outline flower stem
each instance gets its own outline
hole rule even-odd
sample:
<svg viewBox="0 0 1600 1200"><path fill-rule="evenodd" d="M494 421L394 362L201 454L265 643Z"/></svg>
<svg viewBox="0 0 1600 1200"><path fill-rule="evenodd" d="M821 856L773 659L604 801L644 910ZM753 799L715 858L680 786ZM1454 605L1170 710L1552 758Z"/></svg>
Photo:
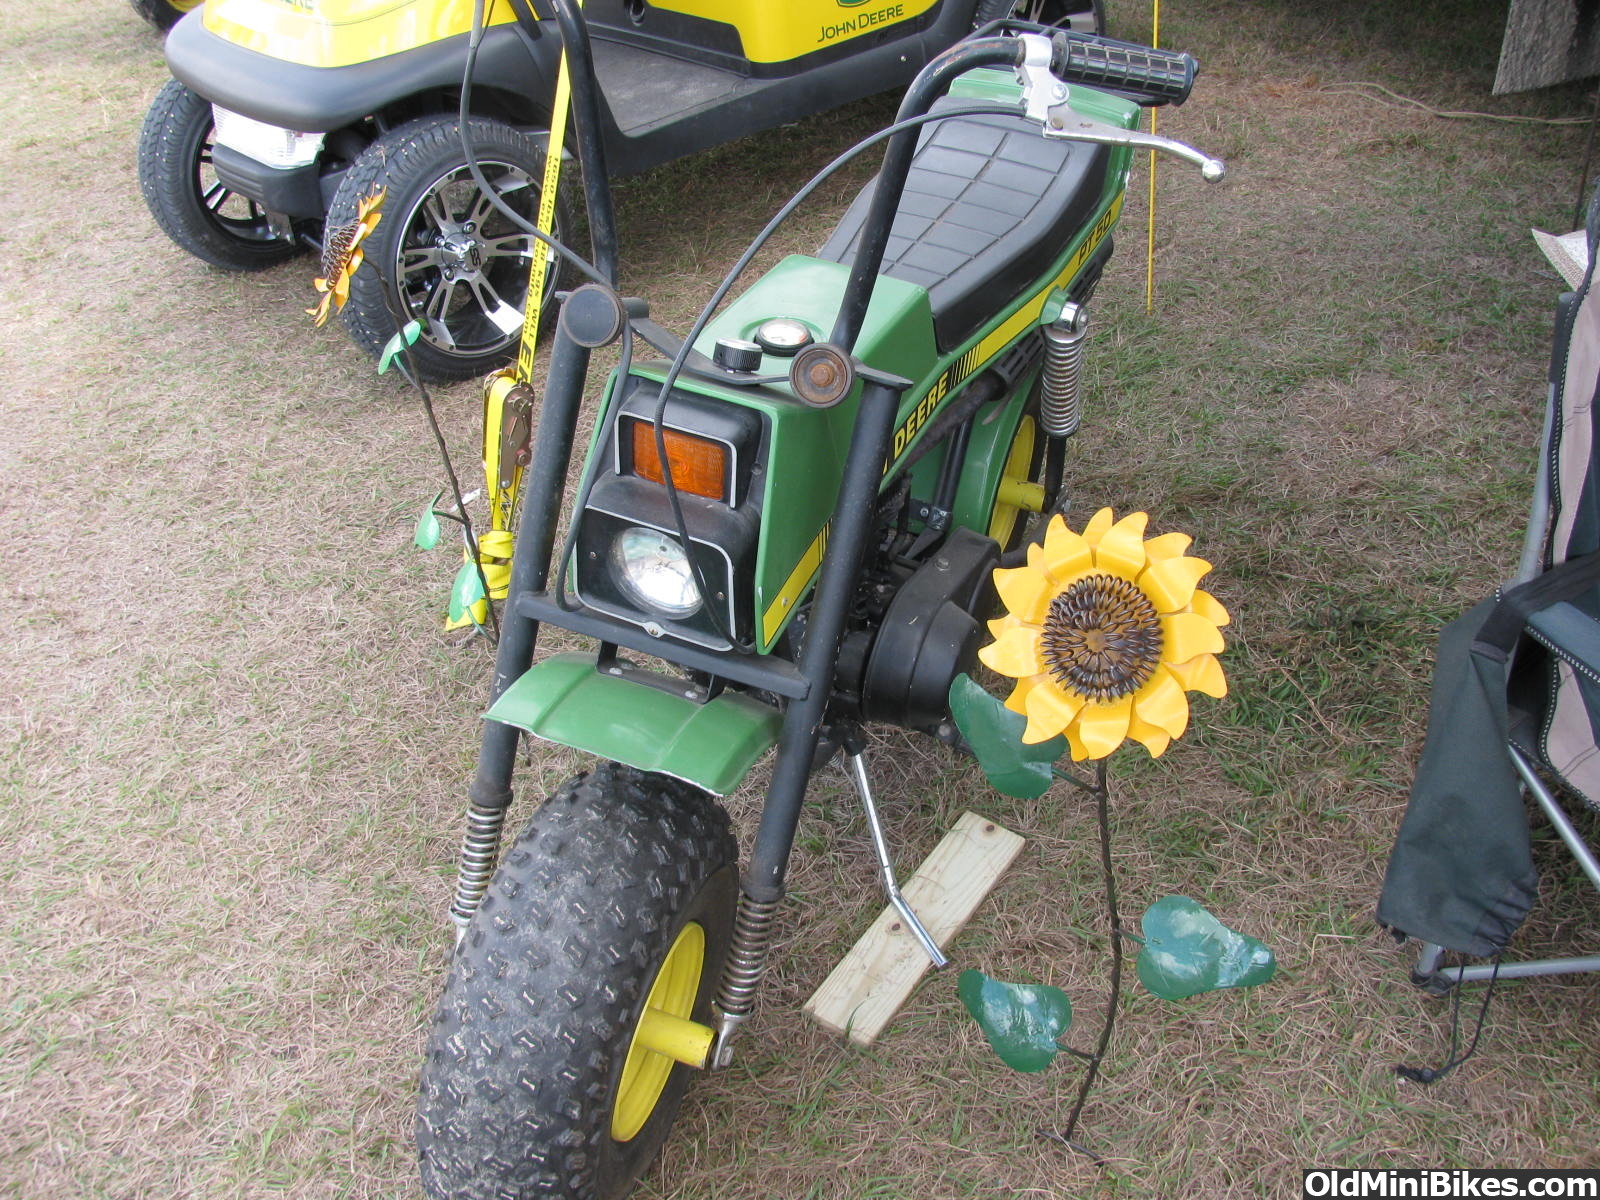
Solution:
<svg viewBox="0 0 1600 1200"><path fill-rule="evenodd" d="M1108 807L1108 790L1106 760L1101 758L1096 764L1095 786L1090 790L1096 799L1101 857L1111 934L1112 958L1110 992L1106 1013L1095 1051L1089 1056L1087 1069L1064 1129L1060 1134L1050 1134L1055 1139L1078 1149L1073 1137L1082 1111L1110 1042L1120 999L1123 958L1122 932L1118 908L1114 868L1111 853Z"/></svg>

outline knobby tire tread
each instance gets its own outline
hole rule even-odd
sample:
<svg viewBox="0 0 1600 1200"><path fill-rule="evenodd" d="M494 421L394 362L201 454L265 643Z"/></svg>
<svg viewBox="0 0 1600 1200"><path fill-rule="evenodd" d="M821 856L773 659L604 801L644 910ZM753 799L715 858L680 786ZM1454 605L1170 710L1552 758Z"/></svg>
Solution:
<svg viewBox="0 0 1600 1200"><path fill-rule="evenodd" d="M567 783L534 814L507 853L454 958L429 1041L418 1108L417 1136L424 1187L429 1196L458 1198L608 1200L623 1193L653 1156L671 1123L687 1069L679 1068L645 1130L625 1145L610 1139L611 1094L646 987L684 921L692 916L710 926L701 1008L714 988L737 892L737 850L724 811L709 795L685 783L608 763ZM699 913L709 895L720 900L720 912Z"/></svg>

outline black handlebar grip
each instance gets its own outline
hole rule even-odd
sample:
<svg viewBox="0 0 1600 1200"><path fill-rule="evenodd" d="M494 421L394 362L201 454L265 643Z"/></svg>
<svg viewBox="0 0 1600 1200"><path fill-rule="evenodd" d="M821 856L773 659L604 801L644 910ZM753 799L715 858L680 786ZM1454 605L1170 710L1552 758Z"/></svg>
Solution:
<svg viewBox="0 0 1600 1200"><path fill-rule="evenodd" d="M1155 49L1112 39L1063 31L1053 35L1051 73L1063 81L1128 94L1146 106L1183 103L1190 93L1198 70L1198 63L1191 55Z"/></svg>

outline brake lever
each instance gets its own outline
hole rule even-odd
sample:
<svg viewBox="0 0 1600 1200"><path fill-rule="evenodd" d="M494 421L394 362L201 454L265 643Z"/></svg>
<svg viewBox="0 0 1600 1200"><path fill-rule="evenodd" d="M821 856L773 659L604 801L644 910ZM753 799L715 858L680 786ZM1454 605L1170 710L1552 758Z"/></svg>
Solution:
<svg viewBox="0 0 1600 1200"><path fill-rule="evenodd" d="M1085 117L1070 106L1070 88L1050 72L1051 44L1047 37L1024 33L1019 38L1024 48L1016 69L1022 86L1025 115L1031 120L1041 122L1045 137L1154 150L1179 158L1199 167L1203 178L1213 183L1225 176L1225 164L1184 143L1150 133L1114 126Z"/></svg>
<svg viewBox="0 0 1600 1200"><path fill-rule="evenodd" d="M1044 137L1154 150L1181 159L1199 167L1202 177L1209 182L1221 180L1227 171L1224 163L1183 142L1138 130L1120 128L1089 119L1076 112L1064 101L1049 107L1043 130Z"/></svg>

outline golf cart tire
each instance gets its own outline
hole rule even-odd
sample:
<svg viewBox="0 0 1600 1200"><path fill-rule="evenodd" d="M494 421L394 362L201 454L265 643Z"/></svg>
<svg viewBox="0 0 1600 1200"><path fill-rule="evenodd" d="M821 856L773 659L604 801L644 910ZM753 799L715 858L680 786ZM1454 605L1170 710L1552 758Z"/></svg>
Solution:
<svg viewBox="0 0 1600 1200"><path fill-rule="evenodd" d="M207 174L214 121L211 104L177 80L170 80L160 89L144 119L138 147L138 172L142 194L156 222L176 245L212 266L231 271L259 271L275 266L304 252L299 244L276 235L263 209L226 189Z"/></svg>
<svg viewBox="0 0 1600 1200"><path fill-rule="evenodd" d="M140 17L157 30L165 31L171 28L180 18L198 5L192 0L179 5L167 0L130 0L131 7Z"/></svg>
<svg viewBox="0 0 1600 1200"><path fill-rule="evenodd" d="M400 126L379 137L359 156L343 178L330 205L325 227L330 233L355 221L361 201L382 192L381 218L362 244L364 263L353 275L342 319L351 338L376 360L396 332L397 323L421 318L424 332L411 349L411 359L424 379L441 383L467 379L500 368L517 354L530 263L522 254L484 254L481 238L514 236L518 231L505 215L479 202L483 195L469 175L457 118L431 114ZM545 164L544 138L488 118L469 118L468 131L473 151L492 186L510 180L514 186L501 192L528 221L536 220ZM451 234L464 249L477 243L481 270L472 270L440 247ZM573 226L563 187L558 194L553 234L558 238ZM452 217L479 216L471 232L461 222L442 229L438 215L448 207ZM561 272L554 254L543 301L550 307Z"/></svg>

